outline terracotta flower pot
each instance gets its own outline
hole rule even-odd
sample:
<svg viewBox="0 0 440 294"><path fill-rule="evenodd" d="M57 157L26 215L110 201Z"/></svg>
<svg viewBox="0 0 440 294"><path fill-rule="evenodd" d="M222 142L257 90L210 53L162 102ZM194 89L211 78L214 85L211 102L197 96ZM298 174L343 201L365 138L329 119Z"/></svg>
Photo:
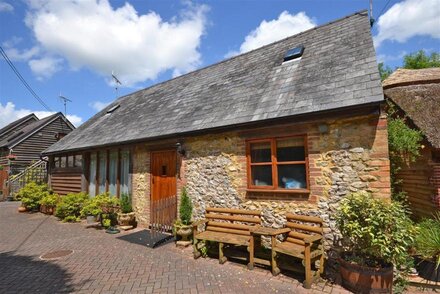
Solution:
<svg viewBox="0 0 440 294"><path fill-rule="evenodd" d="M133 225L135 218L135 213L133 212L129 212L131 213L118 213L117 216L118 224L121 226L129 226Z"/></svg>
<svg viewBox="0 0 440 294"><path fill-rule="evenodd" d="M384 268L367 267L348 262L341 258L339 258L340 268L340 272L343 286L354 293L392 293L393 279L393 266L391 266Z"/></svg>
<svg viewBox="0 0 440 294"><path fill-rule="evenodd" d="M23 213L21 212L26 212L27 211L26 207L22 206L21 205L18 209L18 212Z"/></svg>

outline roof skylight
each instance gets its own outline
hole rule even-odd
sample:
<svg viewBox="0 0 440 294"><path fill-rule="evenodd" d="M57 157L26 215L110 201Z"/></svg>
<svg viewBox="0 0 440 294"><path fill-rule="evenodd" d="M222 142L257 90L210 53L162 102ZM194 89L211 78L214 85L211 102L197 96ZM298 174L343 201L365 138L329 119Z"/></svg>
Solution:
<svg viewBox="0 0 440 294"><path fill-rule="evenodd" d="M113 112L118 108L121 106L118 104L115 105L111 107L111 108L107 110L107 114L109 114Z"/></svg>
<svg viewBox="0 0 440 294"><path fill-rule="evenodd" d="M284 57L283 62L289 61L297 58L302 56L304 51L304 47L305 46L301 45L300 46L290 49L287 51Z"/></svg>

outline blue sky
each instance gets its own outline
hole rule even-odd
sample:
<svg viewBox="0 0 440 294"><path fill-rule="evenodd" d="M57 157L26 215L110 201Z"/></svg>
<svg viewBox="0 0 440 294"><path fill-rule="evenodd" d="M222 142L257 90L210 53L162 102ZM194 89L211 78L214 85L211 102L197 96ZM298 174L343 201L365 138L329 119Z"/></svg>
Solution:
<svg viewBox="0 0 440 294"><path fill-rule="evenodd" d="M53 111L63 111L63 105L58 98L60 94L72 100L67 111L72 122L78 126L89 118L118 95L123 95L252 49L367 8L369 0L309 0L305 1L261 0L188 1L102 0L0 0L0 44L27 82ZM401 65L403 55L423 49L429 52L440 52L440 0L375 0L373 4L373 13L377 21L372 31L379 60L394 68ZM0 57L0 127L32 111L41 117L50 114L24 87L4 60ZM110 77L112 70L124 84L116 93Z"/></svg>

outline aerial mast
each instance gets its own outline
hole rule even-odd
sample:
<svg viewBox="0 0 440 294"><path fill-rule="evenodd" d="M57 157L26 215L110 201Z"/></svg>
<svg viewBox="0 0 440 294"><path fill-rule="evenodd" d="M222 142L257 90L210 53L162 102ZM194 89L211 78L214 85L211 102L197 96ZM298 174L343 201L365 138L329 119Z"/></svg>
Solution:
<svg viewBox="0 0 440 294"><path fill-rule="evenodd" d="M62 94L60 92L59 98L63 101L64 107L64 115L67 116L67 102L73 102L73 101L69 99L64 96L60 95Z"/></svg>

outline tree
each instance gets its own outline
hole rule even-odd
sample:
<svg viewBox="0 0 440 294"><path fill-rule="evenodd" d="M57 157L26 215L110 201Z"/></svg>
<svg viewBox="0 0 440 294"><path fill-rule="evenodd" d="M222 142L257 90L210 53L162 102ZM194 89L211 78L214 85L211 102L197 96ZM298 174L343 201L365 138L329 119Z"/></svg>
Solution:
<svg viewBox="0 0 440 294"><path fill-rule="evenodd" d="M404 61L403 68L410 69L420 69L425 68L440 67L440 54L437 52L430 53L432 54L428 56L424 50L418 50L420 51L410 54L404 56Z"/></svg>
<svg viewBox="0 0 440 294"><path fill-rule="evenodd" d="M389 66L385 66L383 62L382 62L378 64L378 67L380 75L382 81L389 77L393 72L393 71Z"/></svg>

